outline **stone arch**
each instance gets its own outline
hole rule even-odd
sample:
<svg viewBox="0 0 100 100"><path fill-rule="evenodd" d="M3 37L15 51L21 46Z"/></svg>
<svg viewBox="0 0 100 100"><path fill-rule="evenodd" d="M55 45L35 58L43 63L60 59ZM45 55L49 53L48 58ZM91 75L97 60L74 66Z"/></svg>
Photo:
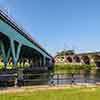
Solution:
<svg viewBox="0 0 100 100"><path fill-rule="evenodd" d="M71 57L69 56L65 59L70 63L74 62L73 61Z"/></svg>
<svg viewBox="0 0 100 100"><path fill-rule="evenodd" d="M74 59L76 63L80 63L81 62L80 57L78 57L77 55L72 58Z"/></svg>
<svg viewBox="0 0 100 100"><path fill-rule="evenodd" d="M82 56L81 59L82 59L84 64L88 64L89 66L90 62L90 58L87 56Z"/></svg>
<svg viewBox="0 0 100 100"><path fill-rule="evenodd" d="M100 67L100 56L98 55L94 55L93 58L95 63L97 67Z"/></svg>

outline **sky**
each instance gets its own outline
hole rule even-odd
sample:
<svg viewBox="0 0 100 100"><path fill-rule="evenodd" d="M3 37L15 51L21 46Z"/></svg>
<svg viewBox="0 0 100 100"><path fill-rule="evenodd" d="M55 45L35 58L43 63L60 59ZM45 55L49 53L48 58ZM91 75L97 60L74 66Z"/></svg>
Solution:
<svg viewBox="0 0 100 100"><path fill-rule="evenodd" d="M0 0L0 7L4 8L8 11L9 15L13 17L16 21L16 22L24 27L27 32L29 32L35 40L41 44L43 48L44 48L50 53L55 56L56 52L66 49L66 50L73 49L78 53L83 52L91 52L100 51L100 6L100 0Z"/></svg>

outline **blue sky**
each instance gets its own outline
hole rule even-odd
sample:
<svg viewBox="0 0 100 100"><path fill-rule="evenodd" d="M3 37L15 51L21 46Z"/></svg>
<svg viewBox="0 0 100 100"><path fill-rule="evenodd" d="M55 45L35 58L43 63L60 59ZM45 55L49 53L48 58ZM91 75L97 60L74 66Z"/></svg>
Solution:
<svg viewBox="0 0 100 100"><path fill-rule="evenodd" d="M54 55L57 52L64 49L75 49L77 53L78 52L98 51L100 51L100 45L99 47L100 39L100 0L0 0L0 6L4 7L4 8L8 9L9 14L12 15L17 22L23 25L23 26L33 37L34 38L50 53Z"/></svg>

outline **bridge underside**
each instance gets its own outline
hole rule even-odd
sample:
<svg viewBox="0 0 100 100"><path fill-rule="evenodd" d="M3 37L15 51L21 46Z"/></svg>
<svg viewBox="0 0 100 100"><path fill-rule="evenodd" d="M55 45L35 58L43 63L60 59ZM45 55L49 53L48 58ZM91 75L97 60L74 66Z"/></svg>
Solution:
<svg viewBox="0 0 100 100"><path fill-rule="evenodd" d="M16 68L18 63L21 64L23 63L23 65L26 63L28 63L29 66L38 67L44 67L49 65L50 63L50 59L47 58L39 52L33 48L23 45L22 44L17 42L17 41L9 39L7 36L2 33L0 33L0 54L2 59L4 63L4 67L6 68L8 64L12 63L12 68Z"/></svg>

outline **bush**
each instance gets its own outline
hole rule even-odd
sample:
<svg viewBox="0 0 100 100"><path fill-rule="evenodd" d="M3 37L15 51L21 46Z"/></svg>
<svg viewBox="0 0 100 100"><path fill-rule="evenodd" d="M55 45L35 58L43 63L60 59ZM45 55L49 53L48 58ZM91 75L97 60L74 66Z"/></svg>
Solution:
<svg viewBox="0 0 100 100"><path fill-rule="evenodd" d="M94 66L91 65L87 65L85 64L81 66L84 68L82 69L87 70L92 70L90 69Z"/></svg>

